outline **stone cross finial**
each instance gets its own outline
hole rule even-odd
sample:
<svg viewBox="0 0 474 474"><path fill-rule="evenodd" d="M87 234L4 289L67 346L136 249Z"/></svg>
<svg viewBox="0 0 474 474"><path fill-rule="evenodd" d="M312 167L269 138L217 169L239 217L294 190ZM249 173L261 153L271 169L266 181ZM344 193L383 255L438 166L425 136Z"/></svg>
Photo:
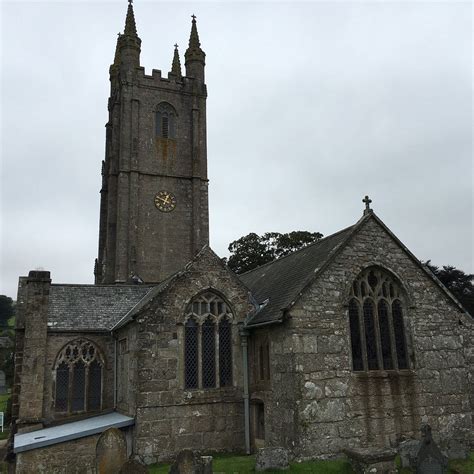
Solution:
<svg viewBox="0 0 474 474"><path fill-rule="evenodd" d="M191 16L194 22L196 19L196 15L192 14L194 15L191 15Z"/></svg>
<svg viewBox="0 0 474 474"><path fill-rule="evenodd" d="M370 203L373 201L366 195L364 199L361 201L366 204L365 205L364 215L372 212L372 210L370 207Z"/></svg>
<svg viewBox="0 0 474 474"><path fill-rule="evenodd" d="M178 50L178 45L176 42L174 46L176 50L177 48Z"/></svg>
<svg viewBox="0 0 474 474"><path fill-rule="evenodd" d="M128 3L131 4L133 3L133 0L128 0Z"/></svg>

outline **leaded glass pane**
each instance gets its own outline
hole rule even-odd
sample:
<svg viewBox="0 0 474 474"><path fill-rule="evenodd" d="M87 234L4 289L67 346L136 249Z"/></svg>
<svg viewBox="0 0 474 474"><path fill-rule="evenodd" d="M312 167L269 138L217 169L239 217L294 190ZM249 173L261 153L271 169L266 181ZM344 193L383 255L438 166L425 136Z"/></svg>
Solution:
<svg viewBox="0 0 474 474"><path fill-rule="evenodd" d="M101 408L101 401L102 379L102 367L98 362L94 360L89 367L89 373L88 396L88 410L97 410ZM127 381L122 381L125 383Z"/></svg>
<svg viewBox="0 0 474 474"><path fill-rule="evenodd" d="M394 367L392 357L391 346L390 329L388 317L388 308L386 302L382 299L378 304L378 313L382 355L383 367L386 370L392 370Z"/></svg>
<svg viewBox="0 0 474 474"><path fill-rule="evenodd" d="M377 350L376 335L374 319L373 303L370 299L366 299L363 306L365 336L366 340L367 362L369 370L377 370L379 369L377 357Z"/></svg>
<svg viewBox="0 0 474 474"><path fill-rule="evenodd" d="M80 360L74 364L73 369L72 397L71 404L71 411L82 411L86 408L84 407L85 397L85 364Z"/></svg>
<svg viewBox="0 0 474 474"><path fill-rule="evenodd" d="M408 367L407 352L406 347L405 334L403 320L403 316L401 304L398 300L395 300L392 305L393 324L395 336L395 341L398 364L398 369L407 369Z"/></svg>
<svg viewBox="0 0 474 474"><path fill-rule="evenodd" d="M207 319L202 326L202 380L203 388L210 388L215 387L216 383L215 356L215 325L213 321L209 319Z"/></svg>
<svg viewBox="0 0 474 474"><path fill-rule="evenodd" d="M359 314L359 310L357 302L353 298L349 304L349 318L350 322L351 342L352 355L353 371L362 371L363 369L362 346L360 330Z"/></svg>
<svg viewBox="0 0 474 474"><path fill-rule="evenodd" d="M196 322L191 318L186 324L185 329L185 388L198 388L198 327Z"/></svg>
<svg viewBox="0 0 474 474"><path fill-rule="evenodd" d="M69 367L64 361L56 368L56 383L55 406L56 411L67 411L68 407L69 381Z"/></svg>
<svg viewBox="0 0 474 474"><path fill-rule="evenodd" d="M220 386L232 386L232 348L231 327L230 323L226 318L219 323L219 362L220 382Z"/></svg>

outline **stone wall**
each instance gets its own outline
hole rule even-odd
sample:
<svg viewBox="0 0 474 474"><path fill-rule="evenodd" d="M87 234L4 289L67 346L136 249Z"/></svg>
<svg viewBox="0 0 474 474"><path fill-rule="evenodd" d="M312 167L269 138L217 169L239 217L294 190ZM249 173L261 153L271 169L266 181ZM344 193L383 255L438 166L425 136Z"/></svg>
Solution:
<svg viewBox="0 0 474 474"><path fill-rule="evenodd" d="M459 442L473 445L472 404L472 341L474 337L473 320L460 311L446 295L380 226L371 218L316 281L310 286L290 312L287 322L272 335L272 401L268 410L274 418L267 424L272 427L269 437L272 443L289 447L297 458L325 457L337 455L343 448L365 446L394 446L403 438L419 437L418 431L422 422L428 422L433 428L434 437L448 453ZM405 285L409 307L404 317L405 328L412 350L411 371L394 371L352 372L350 337L347 307L352 283L363 269L372 265L378 265L393 273ZM290 423L293 414L292 434L295 444L290 438L281 440L280 425L282 417ZM285 400L290 402L289 406L281 407ZM291 413L291 398L295 400Z"/></svg>
<svg viewBox="0 0 474 474"><path fill-rule="evenodd" d="M244 450L244 434L242 360L239 329L251 308L248 302L248 292L240 283L222 264L219 258L209 250L205 250L191 266L162 294L156 297L126 329L132 338L135 330L137 335L136 343L129 346L136 353L137 365L137 379L134 383L137 415L135 430L134 453L147 463L170 459L180 450L184 448L212 451ZM233 385L228 387L205 389L184 389L184 319L186 307L191 299L202 291L210 289L216 292L229 302L233 312L232 329ZM124 329L119 335L124 338Z"/></svg>
<svg viewBox="0 0 474 474"><path fill-rule="evenodd" d="M58 354L64 346L68 343L78 339L87 339L95 343L101 351L105 361L105 365L103 373L102 398L102 409L106 410L114 408L114 396L113 392L114 382L114 342L112 337L107 334L101 334L74 332L75 333L49 331L48 334L44 372L43 418L46 422L66 417L68 416L54 411L54 365Z"/></svg>
<svg viewBox="0 0 474 474"><path fill-rule="evenodd" d="M33 473L56 474L96 474L96 446L99 435L94 435L37 449L18 453L16 457L16 474L29 474Z"/></svg>

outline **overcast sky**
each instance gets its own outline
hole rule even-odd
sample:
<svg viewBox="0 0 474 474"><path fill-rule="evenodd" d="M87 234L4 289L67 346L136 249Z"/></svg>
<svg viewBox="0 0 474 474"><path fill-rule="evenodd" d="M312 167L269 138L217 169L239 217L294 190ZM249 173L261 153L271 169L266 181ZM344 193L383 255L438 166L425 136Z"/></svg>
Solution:
<svg viewBox="0 0 474 474"><path fill-rule="evenodd" d="M211 247L223 257L230 242L250 232L310 230L328 235L356 222L362 215L364 194L371 196L375 212L418 258L440 265L449 264L474 273L473 250L472 63L472 7L470 2L306 2L302 3L246 2L167 3L138 0L134 3L138 32L142 40L141 62L149 74L154 67L168 73L175 41L183 55L189 37L191 14L196 13L201 43L206 55L206 80L208 87L208 154L210 185ZM15 297L18 277L37 267L51 271L53 282L92 283L98 237L100 170L103 157L109 88L108 69L113 57L117 33L123 30L127 2L61 2L2 2L1 117L1 270L0 293Z"/></svg>

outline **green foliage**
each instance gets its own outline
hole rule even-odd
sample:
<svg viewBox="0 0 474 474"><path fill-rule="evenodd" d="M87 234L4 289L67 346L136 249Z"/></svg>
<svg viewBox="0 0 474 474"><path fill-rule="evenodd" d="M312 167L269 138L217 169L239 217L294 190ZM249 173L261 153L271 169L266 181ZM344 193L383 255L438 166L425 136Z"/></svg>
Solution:
<svg viewBox="0 0 474 474"><path fill-rule="evenodd" d="M0 327L8 327L8 323L10 319L14 316L15 309L14 308L14 304L13 299L5 295L0 295Z"/></svg>
<svg viewBox="0 0 474 474"><path fill-rule="evenodd" d="M469 457L465 460L453 460L449 462L448 470L448 474L474 474L474 452L471 452Z"/></svg>
<svg viewBox="0 0 474 474"><path fill-rule="evenodd" d="M297 231L283 234L275 232L264 233L262 237L255 233L251 233L233 242L229 245L228 249L231 254L227 262L228 266L235 272L239 274L251 270L271 261L289 254L294 251L304 247L322 238L322 234L318 232Z"/></svg>
<svg viewBox="0 0 474 474"><path fill-rule="evenodd" d="M463 271L451 265L444 266L441 268L431 264L430 259L429 261L424 262L429 268L444 285L457 296L468 295L474 295L474 274L467 274Z"/></svg>

